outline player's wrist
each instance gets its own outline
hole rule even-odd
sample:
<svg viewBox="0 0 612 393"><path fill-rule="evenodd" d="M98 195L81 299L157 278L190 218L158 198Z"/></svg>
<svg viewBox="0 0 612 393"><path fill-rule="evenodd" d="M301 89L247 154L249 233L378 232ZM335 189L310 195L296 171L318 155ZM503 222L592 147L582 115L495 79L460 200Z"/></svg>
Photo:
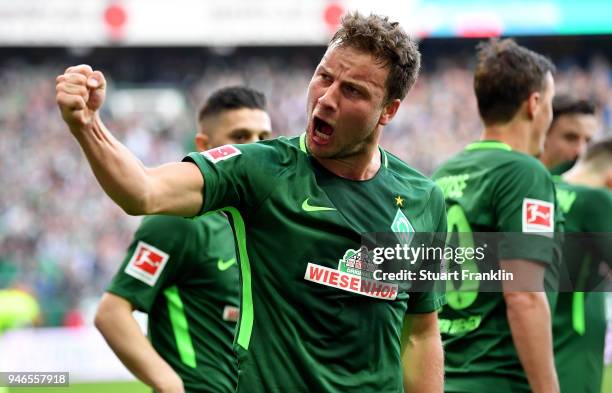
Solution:
<svg viewBox="0 0 612 393"><path fill-rule="evenodd" d="M72 135L78 139L89 135L93 132L95 128L102 129L102 122L99 115L99 110L87 115L84 115L82 119L74 119L73 121L67 122L70 131Z"/></svg>
<svg viewBox="0 0 612 393"><path fill-rule="evenodd" d="M184 388L183 383L180 377L174 372L164 373L157 374L156 378L153 382L153 387L157 393L184 393Z"/></svg>
<svg viewBox="0 0 612 393"><path fill-rule="evenodd" d="M92 126L87 124L72 124L68 126L71 133L77 140L81 139L92 131Z"/></svg>
<svg viewBox="0 0 612 393"><path fill-rule="evenodd" d="M532 388L534 393L559 393L560 389L558 381L556 377L556 376L543 381Z"/></svg>

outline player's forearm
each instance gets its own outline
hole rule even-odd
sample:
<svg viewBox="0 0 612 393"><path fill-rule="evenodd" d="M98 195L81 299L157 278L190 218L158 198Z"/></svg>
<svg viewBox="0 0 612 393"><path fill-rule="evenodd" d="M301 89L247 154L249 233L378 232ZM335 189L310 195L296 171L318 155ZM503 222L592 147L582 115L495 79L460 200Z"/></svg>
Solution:
<svg viewBox="0 0 612 393"><path fill-rule="evenodd" d="M110 133L97 115L94 122L85 129L71 130L85 154L89 162L93 172L104 191L126 212L133 215L147 214L151 213L150 192L150 186L146 168L133 154Z"/></svg>
<svg viewBox="0 0 612 393"><path fill-rule="evenodd" d="M96 316L95 322L96 326L119 359L138 379L160 392L183 392L182 380L168 364L155 350L147 339L142 333L139 326L132 316L131 311L125 308L105 306L102 304Z"/></svg>
<svg viewBox="0 0 612 393"><path fill-rule="evenodd" d="M97 116L92 129L74 133L87 157L91 167L98 181L106 193L127 213L133 215L158 214L168 214L182 216L196 216L202 207L204 178L195 164L181 162L165 164L155 168L147 168L123 145L108 131Z"/></svg>
<svg viewBox="0 0 612 393"><path fill-rule="evenodd" d="M534 393L549 393L560 392L554 362L552 343L551 322L550 311L545 292L510 292L504 294L507 306L507 315L514 343L518 353L520 360L527 375L528 381Z"/></svg>
<svg viewBox="0 0 612 393"><path fill-rule="evenodd" d="M407 345L404 366L404 391L407 393L443 393L443 379L444 371L443 352L441 342L439 336L420 341L410 341Z"/></svg>
<svg viewBox="0 0 612 393"><path fill-rule="evenodd" d="M404 392L408 393L442 393L444 382L444 359L441 339L438 327L437 312L426 314L407 315L404 321L404 326L402 334L402 355Z"/></svg>

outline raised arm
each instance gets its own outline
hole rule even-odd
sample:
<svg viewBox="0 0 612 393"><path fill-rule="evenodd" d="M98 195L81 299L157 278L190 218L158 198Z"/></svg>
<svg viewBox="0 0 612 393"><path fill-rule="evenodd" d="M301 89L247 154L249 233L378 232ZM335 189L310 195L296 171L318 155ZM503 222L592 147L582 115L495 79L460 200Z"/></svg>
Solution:
<svg viewBox="0 0 612 393"><path fill-rule="evenodd" d="M56 78L56 99L64 120L85 154L99 183L107 194L127 213L133 215L156 214L160 213L187 216L197 215L202 205L202 194L204 183L202 175L196 166L190 163L172 163L153 168L147 168L122 144L109 132L100 119L99 110L104 103L106 91L106 81L101 71L94 71L87 64L67 68L64 74Z"/></svg>

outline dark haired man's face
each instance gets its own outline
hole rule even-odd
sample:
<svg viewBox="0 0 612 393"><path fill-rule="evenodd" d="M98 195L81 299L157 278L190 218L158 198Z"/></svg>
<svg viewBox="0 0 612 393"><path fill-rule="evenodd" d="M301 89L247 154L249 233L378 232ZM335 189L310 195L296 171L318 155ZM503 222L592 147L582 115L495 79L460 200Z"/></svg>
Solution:
<svg viewBox="0 0 612 393"><path fill-rule="evenodd" d="M591 114L577 114L565 114L560 116L555 120L547 134L543 152L541 157L542 161L547 167L552 168L568 161L574 161L585 152L587 147L597 130L597 121L595 116Z"/></svg>
<svg viewBox="0 0 612 393"><path fill-rule="evenodd" d="M336 46L332 45L324 55L311 80L308 89L308 106L307 143L309 150L315 157L337 159L358 155L373 143L377 143L380 126L384 125L393 117L395 110L390 116L386 115L387 107L384 102L386 91L385 83L389 72L388 67L382 67L372 55L350 47Z"/></svg>
<svg viewBox="0 0 612 393"><path fill-rule="evenodd" d="M244 108L227 110L219 114L204 119L199 123L200 131L196 136L196 145L198 152L228 144L243 144L255 142L269 138L271 134L271 121L268 113L260 109Z"/></svg>

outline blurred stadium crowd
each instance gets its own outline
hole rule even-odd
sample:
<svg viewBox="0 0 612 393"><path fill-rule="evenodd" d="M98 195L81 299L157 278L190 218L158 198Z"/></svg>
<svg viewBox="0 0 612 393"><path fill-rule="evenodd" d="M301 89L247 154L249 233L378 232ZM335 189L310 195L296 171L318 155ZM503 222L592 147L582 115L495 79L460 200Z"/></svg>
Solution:
<svg viewBox="0 0 612 393"><path fill-rule="evenodd" d="M85 321L80 311L97 300L122 260L125 250L140 219L127 216L104 195L92 176L83 156L62 122L55 103L54 78L71 62L59 60L34 63L22 60L0 62L0 221L0 288L18 282L31 288L41 302L43 325L77 325ZM109 110L103 115L106 124L148 166L181 159L190 146L195 126L195 111L208 94L219 87L244 83L264 92L268 98L268 106L276 135L298 135L305 124L306 88L317 57L295 49L289 57L252 56L248 57L225 56L224 61L199 64L187 58L165 57L143 71L136 61L117 61L122 69L103 70L111 77L109 102L113 99L112 92L126 86L169 86L182 92L189 103L180 117L170 124L149 115L114 116ZM451 56L426 65L414 89L410 92L396 118L385 130L383 146L426 174L479 135L481 128L472 89L472 74L470 62ZM580 64L568 61L558 64L557 91L570 91L579 96L590 98L597 104L602 130L599 135L612 134L612 64L599 56Z"/></svg>

